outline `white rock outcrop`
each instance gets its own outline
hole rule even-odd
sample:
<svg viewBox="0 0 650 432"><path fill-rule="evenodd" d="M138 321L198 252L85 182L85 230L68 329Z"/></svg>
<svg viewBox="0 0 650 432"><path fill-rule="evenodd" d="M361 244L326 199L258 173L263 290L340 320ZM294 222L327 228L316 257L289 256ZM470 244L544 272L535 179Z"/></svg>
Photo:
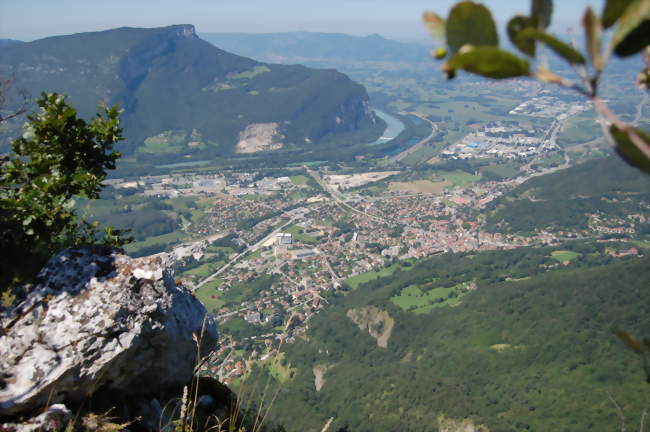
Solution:
<svg viewBox="0 0 650 432"><path fill-rule="evenodd" d="M184 288L176 285L160 256L133 259L110 248L97 247L67 250L53 257L39 275L37 284L32 288L25 301L14 309L0 315L0 418L37 412L47 405L63 403L70 407L80 404L98 390L121 399L145 399L178 388L191 380L196 360L196 338L203 329L202 352L212 349L217 339L216 326L201 303Z"/></svg>

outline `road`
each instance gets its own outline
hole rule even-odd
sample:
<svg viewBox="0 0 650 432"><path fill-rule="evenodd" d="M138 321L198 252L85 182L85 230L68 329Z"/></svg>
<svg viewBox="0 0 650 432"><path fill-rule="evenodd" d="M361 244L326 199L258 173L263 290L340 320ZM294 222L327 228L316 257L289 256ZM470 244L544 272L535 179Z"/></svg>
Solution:
<svg viewBox="0 0 650 432"><path fill-rule="evenodd" d="M322 257L331 276L332 280L334 284L340 286L342 281L334 271L326 255L321 253L318 249L314 250Z"/></svg>
<svg viewBox="0 0 650 432"><path fill-rule="evenodd" d="M421 119L427 122L431 125L431 133L426 137L415 144L389 159L390 162L395 162L400 161L409 155L417 151L434 137L438 130L437 125L424 116L416 112L410 112L409 114L416 116Z"/></svg>
<svg viewBox="0 0 650 432"><path fill-rule="evenodd" d="M293 224L299 217L293 217L289 221L277 228L272 232L256 243L251 246L247 246L247 248L225 264L219 269L215 272L200 282L195 285L191 290L194 291L198 290L201 287L215 278L226 270L238 260L249 252L254 252L260 248L265 243L271 238L275 237L279 232L287 226Z"/></svg>
<svg viewBox="0 0 650 432"><path fill-rule="evenodd" d="M533 172L531 166L547 156L541 151L546 148L552 149L559 148L557 141L557 136L567 121L582 111L569 112L563 119L554 119L553 122L542 139L542 143L540 147L540 152L537 156L533 157L529 163L521 167L521 171ZM559 168L561 169L568 168L570 161L565 152L565 163ZM548 173L549 171L544 172Z"/></svg>
<svg viewBox="0 0 650 432"><path fill-rule="evenodd" d="M320 176L318 172L312 170L305 166L305 168L309 175L320 185L322 189L330 195L336 203L349 210L366 217L381 223L390 223L379 216L373 215L357 209L353 207L344 201L340 193L324 181Z"/></svg>

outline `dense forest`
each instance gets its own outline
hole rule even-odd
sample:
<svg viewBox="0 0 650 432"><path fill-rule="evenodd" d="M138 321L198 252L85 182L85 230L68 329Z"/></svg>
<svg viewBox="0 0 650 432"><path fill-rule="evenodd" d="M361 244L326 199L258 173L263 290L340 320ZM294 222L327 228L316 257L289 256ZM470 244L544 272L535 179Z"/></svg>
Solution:
<svg viewBox="0 0 650 432"><path fill-rule="evenodd" d="M497 199L488 205L486 221L490 230L496 232L505 230L522 233L529 233L547 228L555 230L586 230L589 226L590 215L597 214L609 217L625 218L629 215L646 212L650 203L650 179L639 170L632 169L616 155L608 158L590 161L549 175L534 178L526 182L507 195Z"/></svg>
<svg viewBox="0 0 650 432"><path fill-rule="evenodd" d="M273 420L295 431L319 430L333 416L333 430L375 431L380 430L432 431L439 415L457 419L469 419L494 431L610 431L618 429L619 417L610 397L622 407L628 428L636 431L649 391L640 358L617 339L613 332L621 328L637 336L650 334L650 258L613 258L610 253L625 244L576 243L563 247L573 253L571 263L558 263L551 248L436 256L391 275L365 284L347 294L331 296L332 306L312 320L306 339L285 347L286 352L275 368L259 369L251 379L271 383L279 392L272 409ZM474 283L475 289L464 293L459 301L418 313L400 308L395 302L396 296L415 285L424 291L454 285L461 281ZM351 309L387 312L395 322L386 348L379 347L377 341L349 319ZM314 371L324 371L322 388L316 392ZM273 371L281 367L289 371L287 380Z"/></svg>

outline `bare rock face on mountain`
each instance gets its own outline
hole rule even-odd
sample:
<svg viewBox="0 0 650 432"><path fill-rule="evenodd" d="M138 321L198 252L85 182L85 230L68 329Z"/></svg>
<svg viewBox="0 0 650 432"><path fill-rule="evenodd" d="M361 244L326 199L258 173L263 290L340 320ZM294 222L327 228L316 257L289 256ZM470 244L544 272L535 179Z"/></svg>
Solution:
<svg viewBox="0 0 650 432"><path fill-rule="evenodd" d="M121 120L126 140L120 144L118 150L135 156L140 163L175 161L180 156L202 160L244 153L238 143L245 140L249 125L277 125L267 145L253 147L254 151L277 151L283 143L284 148L312 150L331 145L346 147L357 138L372 141L383 132L383 122L370 110L367 90L342 73L329 69L311 69L297 65L266 64L226 52L199 38L193 25L185 24L159 28L123 28L47 38L24 43L0 45L0 76L16 76L15 87L36 95L43 91L67 94L82 117L92 116L96 112L99 99L110 105L118 103L124 110ZM0 133L12 138L21 133L20 122L9 122ZM0 151L7 145L0 139Z"/></svg>
<svg viewBox="0 0 650 432"><path fill-rule="evenodd" d="M351 309L347 311L347 316L358 326L360 330L367 330L372 337L376 339L379 347L386 348L394 327L395 321L388 313L373 306L369 306L363 308Z"/></svg>
<svg viewBox="0 0 650 432"><path fill-rule="evenodd" d="M201 303L184 288L176 285L160 256L132 259L112 249L99 247L67 250L53 257L39 275L39 283L32 288L26 300L16 308L0 317L0 418L36 415L46 406L62 403L74 409L92 398L97 407L108 397L108 406L119 406L118 400L141 406L128 412L153 418L160 412L161 395L175 392L191 380L196 360L197 346L194 338L202 341L201 351L210 350L217 340L216 326Z"/></svg>

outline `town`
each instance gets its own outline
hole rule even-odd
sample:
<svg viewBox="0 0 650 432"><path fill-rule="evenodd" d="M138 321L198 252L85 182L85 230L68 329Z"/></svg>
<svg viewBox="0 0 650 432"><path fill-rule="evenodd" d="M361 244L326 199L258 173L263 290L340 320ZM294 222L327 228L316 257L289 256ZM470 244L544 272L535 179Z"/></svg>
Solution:
<svg viewBox="0 0 650 432"><path fill-rule="evenodd" d="M183 228L194 238L174 247L170 253L180 280L192 290L219 322L222 330L220 349L213 354L204 368L227 384L241 377L255 361L264 361L283 344L290 343L303 336L312 317L328 305L328 299L380 276L390 274L418 259L440 253L509 249L533 245L549 245L572 239L594 237L603 233L615 234L634 232L634 222L646 221L641 214L622 219L591 215L590 229L577 232L550 232L542 229L533 235L519 235L490 231L480 213L488 204L532 177L555 171L558 167L532 173L523 170L517 177L500 181L489 180L462 172L434 172L426 179L407 181L402 170L337 174L298 166L291 174L274 177L256 172L230 172L215 174L186 174L143 178L130 181L112 180L111 184L116 190L137 188L143 196L165 198L194 196L204 203L203 217Z"/></svg>

